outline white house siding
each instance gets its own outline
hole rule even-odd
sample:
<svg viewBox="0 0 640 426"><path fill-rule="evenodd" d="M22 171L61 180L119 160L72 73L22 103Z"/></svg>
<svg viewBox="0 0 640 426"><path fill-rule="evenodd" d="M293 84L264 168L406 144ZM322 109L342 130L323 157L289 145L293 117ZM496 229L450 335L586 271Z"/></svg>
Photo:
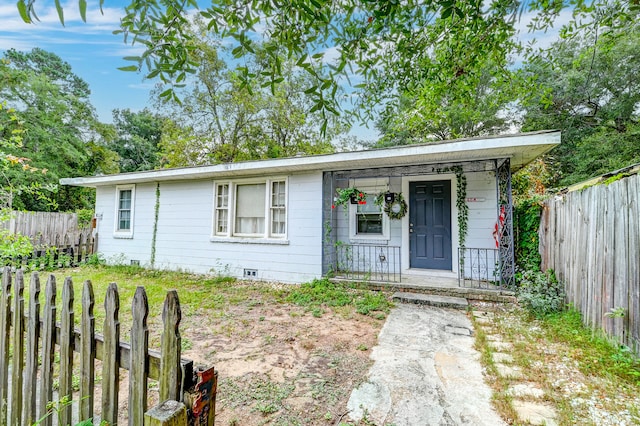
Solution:
<svg viewBox="0 0 640 426"><path fill-rule="evenodd" d="M114 238L116 199L116 187L98 187L96 191L96 209L99 252L110 262L128 262L133 259L140 260L142 264L146 263L150 257L153 226L155 195L155 184L138 184L135 188L134 200L133 233L133 238Z"/></svg>
<svg viewBox="0 0 640 426"><path fill-rule="evenodd" d="M495 242L493 238L493 234L494 226L497 220L497 207L496 180L494 172L478 172L467 174L467 198L475 198L480 201L468 201L467 204L469 208L468 227L468 231L465 246L471 248L485 248L490 249L495 248Z"/></svg>
<svg viewBox="0 0 640 426"><path fill-rule="evenodd" d="M212 241L212 231L214 184L212 179L165 182L160 183L160 203L156 244L155 267L163 269L179 269L192 272L205 273L210 272L242 277L245 269L257 270L256 279L284 282L303 282L321 276L322 254L321 248L322 230L321 208L322 198L322 173L308 173L288 176L287 231L286 244L264 244L258 239L253 242ZM139 260L142 265L150 265L156 184L136 185L133 239L127 240L117 239L107 230L113 229L115 206L115 187L97 188L96 212L105 211L100 225L99 251L108 259Z"/></svg>

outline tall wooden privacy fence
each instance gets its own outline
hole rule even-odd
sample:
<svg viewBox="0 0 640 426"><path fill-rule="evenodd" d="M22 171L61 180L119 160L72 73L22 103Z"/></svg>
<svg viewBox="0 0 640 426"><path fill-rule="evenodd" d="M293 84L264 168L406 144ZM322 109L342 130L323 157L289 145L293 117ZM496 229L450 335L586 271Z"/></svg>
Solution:
<svg viewBox="0 0 640 426"><path fill-rule="evenodd" d="M104 302L105 314L102 336L95 334L94 301L93 287L89 280L84 283L82 293L81 329L74 329L74 288L71 278L65 279L62 290L61 313L58 323L56 311L56 278L51 274L46 281L44 306L41 310L41 289L39 275L33 272L29 286L28 309L25 310L25 279L22 270L17 271L13 281L11 270L6 267L2 272L2 285L0 299L0 425L31 425L40 419L43 426L75 424L75 421L92 419L98 424L98 419L117 426L120 399L120 369L129 370L128 395L128 425L163 425L163 418L173 418L171 425L213 425L217 376L213 369L194 371L193 362L181 358L181 339L178 327L182 317L177 292L169 291L164 302L161 352L148 350L148 304L144 287L138 287L132 302L132 323L129 343L120 342L120 301L116 283L109 284ZM159 401L178 401L174 404L160 404L147 412L149 378L159 381ZM54 402L54 381L57 388L57 399L70 402L59 405L58 413L49 413L47 403ZM101 400L99 404L95 400L97 363L101 369ZM75 393L73 387L74 372L79 378L79 390ZM170 405L173 412L171 417L163 412ZM78 353L79 364L74 367L74 352Z"/></svg>
<svg viewBox="0 0 640 426"><path fill-rule="evenodd" d="M54 236L68 235L75 234L80 228L78 222L78 217L76 213L48 212L34 212L14 211L8 221L0 222L0 228L8 229L11 234L19 234L31 237L41 235L44 241L53 244Z"/></svg>
<svg viewBox="0 0 640 426"><path fill-rule="evenodd" d="M565 282L568 301L581 311L586 324L599 328L640 354L640 208L639 204L640 190L640 175L633 175L608 184L602 184L571 192L562 197L547 200L544 206L540 230L540 248L543 269L553 268L559 278ZM624 310L624 316L605 315L613 309Z"/></svg>

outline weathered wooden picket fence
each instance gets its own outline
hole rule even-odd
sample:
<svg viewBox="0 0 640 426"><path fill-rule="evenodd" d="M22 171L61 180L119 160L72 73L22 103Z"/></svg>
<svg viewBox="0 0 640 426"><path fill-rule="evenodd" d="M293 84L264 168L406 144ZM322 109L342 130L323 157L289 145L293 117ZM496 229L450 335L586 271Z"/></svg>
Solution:
<svg viewBox="0 0 640 426"><path fill-rule="evenodd" d="M545 201L540 229L540 249L543 269L552 268L565 284L568 299L582 314L586 324L602 330L640 354L640 175L636 174L607 184L601 184L570 192L563 196ZM615 309L624 316L608 314Z"/></svg>
<svg viewBox="0 0 640 426"><path fill-rule="evenodd" d="M40 269L60 267L76 266L86 260L96 252L96 247L98 235L93 233L91 229L86 229L74 233L62 235L54 235L52 240L45 240L42 235L30 237L34 248L33 252L28 256L23 257L16 259L12 262L15 267L23 267L29 269Z"/></svg>
<svg viewBox="0 0 640 426"><path fill-rule="evenodd" d="M47 406L54 399L54 371L57 371L57 398L73 398L74 351L79 353L79 390L75 404L60 404L57 424L65 426L76 420L95 419L94 400L96 360L100 360L102 377L99 418L111 425L117 425L119 405L120 368L129 370L128 397L128 425L163 425L163 420L154 419L154 412L163 411L167 403L147 412L148 378L158 380L160 401L185 401L190 411L189 425L214 425L217 375L213 369L194 371L193 362L181 358L181 339L179 331L181 312L177 292L173 290L167 293L162 316L163 324L160 353L149 350L147 320L149 310L146 293L143 287L138 287L132 302L132 321L130 343L121 342L119 317L120 303L116 283L109 284L105 299L105 317L102 336L95 334L94 301L93 287L90 281L84 282L82 296L81 329L74 329L74 288L71 278L65 279L62 290L60 323L56 317L56 278L51 274L46 282L44 308L41 312L40 294L41 290L39 275L33 272L30 279L28 308L25 312L24 273L19 269L15 274L12 298L12 274L10 268L3 268L0 302L0 425L31 425L40 419L43 426L50 426L56 424ZM187 425L186 409L182 402L173 406L173 426ZM59 351L59 367L54 370L56 346ZM77 405L77 414L71 411Z"/></svg>

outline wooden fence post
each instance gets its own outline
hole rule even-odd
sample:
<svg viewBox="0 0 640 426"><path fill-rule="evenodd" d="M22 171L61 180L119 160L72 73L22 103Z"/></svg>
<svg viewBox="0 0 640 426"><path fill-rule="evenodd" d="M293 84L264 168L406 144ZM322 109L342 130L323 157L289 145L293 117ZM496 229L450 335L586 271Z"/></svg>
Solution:
<svg viewBox="0 0 640 426"><path fill-rule="evenodd" d="M81 345L80 374L80 392L79 396L80 414L80 419L85 420L93 417L94 401L95 369L95 365L94 361L96 353L95 336L95 325L94 308L95 300L91 281L88 280L84 282L82 297Z"/></svg>
<svg viewBox="0 0 640 426"><path fill-rule="evenodd" d="M21 424L22 412L21 414L22 404L22 388L24 361L24 336L25 332L24 321L24 275L22 270L17 270L14 289L13 324L13 332L12 377L11 382L12 386L11 417L11 423L17 425Z"/></svg>
<svg viewBox="0 0 640 426"><path fill-rule="evenodd" d="M144 417L144 426L187 426L187 417L186 408L184 404L180 402L172 400L167 400L156 406L147 412Z"/></svg>
<svg viewBox="0 0 640 426"><path fill-rule="evenodd" d="M129 426L143 425L144 421L144 415L147 408L147 392L148 364L147 358L148 348L148 330L147 326L148 310L148 304L147 297L144 287L139 286L136 290L132 304L132 312L133 322L131 330L131 343L129 389Z"/></svg>
<svg viewBox="0 0 640 426"><path fill-rule="evenodd" d="M60 334L60 364L59 387L58 393L60 400L67 399L71 402L73 394L72 380L73 376L74 323L74 312L73 308L74 294L72 279L68 276L64 282L62 292L62 304ZM71 424L72 418L72 405L69 403L59 408L59 414L62 425L66 425Z"/></svg>
<svg viewBox="0 0 640 426"><path fill-rule="evenodd" d="M56 281L54 275L50 275L46 284L45 297L45 305L43 314L42 333L42 358L39 401L39 418L44 417L47 413L47 406L48 402L52 401L53 391L53 369L55 342L56 318ZM52 419L48 417L41 422L41 426L52 426Z"/></svg>
<svg viewBox="0 0 640 426"><path fill-rule="evenodd" d="M117 426L118 414L119 369L120 365L119 350L120 326L118 317L119 311L119 295L116 283L111 283L108 287L104 303L106 312L103 331L104 337L103 351L102 390L102 419L106 421L113 426Z"/></svg>
<svg viewBox="0 0 640 426"><path fill-rule="evenodd" d="M11 319L11 269L8 267L4 267L2 277L2 285L0 297L0 424L6 424L8 403L8 382L9 350L10 352L9 342Z"/></svg>
<svg viewBox="0 0 640 426"><path fill-rule="evenodd" d="M38 272L33 272L31 276L30 285L30 290L29 313L27 329L26 363L23 387L23 425L31 425L37 420L36 415L36 392L37 380L38 358L38 349L40 333L40 282Z"/></svg>
<svg viewBox="0 0 640 426"><path fill-rule="evenodd" d="M171 400L181 400L180 390L182 381L181 360L181 339L179 331L179 324L181 320L181 311L177 291L172 290L167 293L164 305L162 317L163 319L163 330L161 338L161 358L159 391L160 395L160 401Z"/></svg>

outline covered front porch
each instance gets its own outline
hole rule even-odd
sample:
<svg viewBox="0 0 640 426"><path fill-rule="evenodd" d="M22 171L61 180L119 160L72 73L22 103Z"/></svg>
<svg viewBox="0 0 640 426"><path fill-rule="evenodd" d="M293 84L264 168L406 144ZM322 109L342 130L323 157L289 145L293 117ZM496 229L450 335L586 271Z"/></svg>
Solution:
<svg viewBox="0 0 640 426"><path fill-rule="evenodd" d="M428 290L434 292L465 294L465 289L500 292L514 288L514 271L510 157L489 159L332 171L325 172L323 180L324 205L323 214L323 274L337 280L360 281L376 286L401 290ZM336 201L349 189L357 189L357 198L337 205Z"/></svg>

